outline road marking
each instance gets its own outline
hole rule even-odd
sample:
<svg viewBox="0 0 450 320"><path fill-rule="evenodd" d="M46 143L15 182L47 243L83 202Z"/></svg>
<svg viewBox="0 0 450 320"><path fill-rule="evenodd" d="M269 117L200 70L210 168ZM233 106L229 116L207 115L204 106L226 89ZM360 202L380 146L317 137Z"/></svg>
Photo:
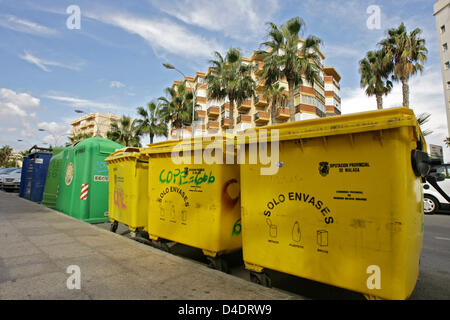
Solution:
<svg viewBox="0 0 450 320"><path fill-rule="evenodd" d="M435 239L439 240L443 240L450 241L450 239L448 238L439 237L435 237Z"/></svg>

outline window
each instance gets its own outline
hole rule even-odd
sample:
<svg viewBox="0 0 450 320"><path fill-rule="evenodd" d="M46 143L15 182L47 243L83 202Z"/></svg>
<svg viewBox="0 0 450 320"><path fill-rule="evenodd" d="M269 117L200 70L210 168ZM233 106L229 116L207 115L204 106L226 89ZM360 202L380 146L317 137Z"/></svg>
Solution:
<svg viewBox="0 0 450 320"><path fill-rule="evenodd" d="M449 89L450 91L450 81L448 81L447 84L447 89Z"/></svg>
<svg viewBox="0 0 450 320"><path fill-rule="evenodd" d="M443 51L446 52L448 50L448 46L446 42L444 45L443 43Z"/></svg>
<svg viewBox="0 0 450 320"><path fill-rule="evenodd" d="M441 34L445 33L446 29L444 24L443 26L441 26L440 30L441 28Z"/></svg>
<svg viewBox="0 0 450 320"><path fill-rule="evenodd" d="M450 69L450 63L448 60L445 64L445 70L446 70Z"/></svg>

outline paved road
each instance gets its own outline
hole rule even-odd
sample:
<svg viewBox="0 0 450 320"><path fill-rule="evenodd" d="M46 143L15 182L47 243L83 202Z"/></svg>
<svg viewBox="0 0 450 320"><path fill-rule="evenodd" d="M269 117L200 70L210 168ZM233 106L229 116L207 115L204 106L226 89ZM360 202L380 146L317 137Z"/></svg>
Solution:
<svg viewBox="0 0 450 320"><path fill-rule="evenodd" d="M275 272L269 272L276 290L267 289L250 283L248 273L243 267L239 252L231 260L231 276L207 268L201 265L207 263L201 251L181 245L173 246L171 255L145 245L129 240L130 234L125 226L120 225L116 235L109 232L98 233L98 228L109 230L109 223L91 226L24 200L18 199L16 195L0 192L0 299L52 298L61 299L124 299L128 298L141 299L205 299L212 298L238 299L247 297L257 299L364 299L360 294L319 283ZM411 299L423 300L428 299L450 299L450 213L441 212L438 214L425 217L425 228L419 278ZM74 262L81 263L87 274L86 286L82 292L69 292L65 287L65 282L68 276L61 267ZM157 259L162 265L158 270L168 272L183 283L182 287L188 291L167 289L168 278L163 279L150 268L148 261ZM160 286L165 293L145 289L146 285L142 286L142 281L153 288ZM194 284L190 283L190 274L202 274ZM218 284L225 285L227 289L216 292L214 288ZM134 290L132 286L137 286L141 290ZM146 257L136 258L144 253ZM129 264L130 259L137 265ZM176 284L169 281L169 286ZM55 287L55 280L59 285Z"/></svg>
<svg viewBox="0 0 450 320"><path fill-rule="evenodd" d="M207 300L211 299L242 300L300 299L301 297L278 290L264 288L260 286L206 267L200 263L175 256L90 225L20 198L13 194L0 192L0 300L19 299L59 299L63 300L90 299L166 299L175 300L184 299ZM81 273L81 290L68 290L67 281L71 275L67 273L67 268L73 265L79 266Z"/></svg>
<svg viewBox="0 0 450 320"><path fill-rule="evenodd" d="M419 277L416 287L410 299L414 300L445 299L450 299L450 212L439 212L438 214L430 216L425 216L424 238ZM364 298L361 294L342 289L316 282L288 275L273 271L269 271L272 281L274 287L289 292L302 296L308 299L344 299L359 300ZM196 249L181 245L177 245L172 248L173 254L198 262L206 263L205 259L201 251ZM232 275L248 281L250 281L249 274L242 265L239 253L232 259L233 265L231 269ZM129 238L130 236L128 229L120 224L117 233ZM95 225L109 231L110 223Z"/></svg>

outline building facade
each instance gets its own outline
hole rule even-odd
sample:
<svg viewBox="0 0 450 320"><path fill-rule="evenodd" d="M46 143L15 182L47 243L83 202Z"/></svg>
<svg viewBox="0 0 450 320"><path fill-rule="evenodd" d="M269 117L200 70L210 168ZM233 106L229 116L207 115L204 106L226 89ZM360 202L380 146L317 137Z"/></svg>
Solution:
<svg viewBox="0 0 450 320"><path fill-rule="evenodd" d="M441 61L441 65L445 100L447 118L448 132L450 138L450 55L449 51L450 41L450 0L440 0L435 2L434 7L434 15L436 19L436 23L438 36L439 49Z"/></svg>
<svg viewBox="0 0 450 320"><path fill-rule="evenodd" d="M323 63L325 57L321 51L317 49L320 60L320 80L312 84L304 79L302 84L295 89L295 108L296 112L295 121L330 116L341 115L340 84L341 77L334 67L325 67ZM276 106L275 120L272 124L270 103L264 93L264 81L260 77L264 64L261 57L254 52L249 58L243 58L243 63L254 65L256 70L252 76L257 84L255 97L242 102L240 106L235 106L233 131L236 133L251 128L289 122L290 114L288 105ZM196 96L196 103L200 106L195 109L198 119L194 124L194 136L221 134L230 128L230 104L228 100L218 101L207 99L207 87L205 78L212 71L210 67L207 73L196 73L195 77L185 77L184 82L187 88L193 90ZM175 129L169 128L169 139L187 138L192 136L192 127L186 127L182 129ZM288 82L282 80L278 83L285 88L284 93L289 97ZM175 87L183 82L175 81L171 87ZM303 40L299 44L300 51Z"/></svg>
<svg viewBox="0 0 450 320"><path fill-rule="evenodd" d="M93 136L100 136L106 138L107 133L110 129L111 124L120 120L120 117L112 114L92 113L83 116L71 122L71 134L74 136L80 134L87 134Z"/></svg>

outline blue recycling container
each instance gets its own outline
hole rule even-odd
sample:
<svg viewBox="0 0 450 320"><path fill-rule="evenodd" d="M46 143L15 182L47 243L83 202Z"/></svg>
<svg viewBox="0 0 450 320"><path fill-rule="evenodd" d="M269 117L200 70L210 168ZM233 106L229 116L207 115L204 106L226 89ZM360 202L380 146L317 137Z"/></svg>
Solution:
<svg viewBox="0 0 450 320"><path fill-rule="evenodd" d="M29 157L27 156L25 157L23 157L22 167L21 176L21 180L19 192L19 196L23 198L25 194L25 187L27 184L27 173L29 161Z"/></svg>
<svg viewBox="0 0 450 320"><path fill-rule="evenodd" d="M31 201L39 203L42 201L49 164L51 159L52 155L51 149L39 148L35 146L30 151L34 149L37 150L33 153L30 153L28 157L27 164L22 166L21 180L21 184L19 194L22 197Z"/></svg>

